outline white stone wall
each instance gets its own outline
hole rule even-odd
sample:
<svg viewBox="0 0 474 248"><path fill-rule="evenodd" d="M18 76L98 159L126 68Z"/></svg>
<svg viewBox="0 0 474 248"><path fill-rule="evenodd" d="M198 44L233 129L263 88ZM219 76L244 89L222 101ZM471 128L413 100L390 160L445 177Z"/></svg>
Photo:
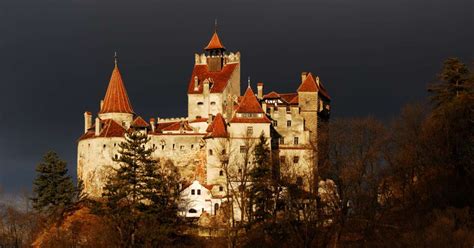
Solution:
<svg viewBox="0 0 474 248"><path fill-rule="evenodd" d="M117 145L125 139L120 137L114 138L103 138L99 137L79 141L78 146L78 153L77 170L78 178L82 180L84 184L84 192L93 197L100 197L108 175L109 175L112 167L117 166L115 162L113 162L112 157L118 154L119 146Z"/></svg>

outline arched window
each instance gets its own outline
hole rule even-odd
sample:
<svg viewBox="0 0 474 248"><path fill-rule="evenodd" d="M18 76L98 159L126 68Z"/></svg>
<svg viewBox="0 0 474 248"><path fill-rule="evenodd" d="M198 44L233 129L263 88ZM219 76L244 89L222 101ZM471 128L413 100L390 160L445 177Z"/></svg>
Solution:
<svg viewBox="0 0 474 248"><path fill-rule="evenodd" d="M214 215L217 215L217 212L219 208L219 204L217 203L215 203L214 206Z"/></svg>
<svg viewBox="0 0 474 248"><path fill-rule="evenodd" d="M213 154L213 150L211 149L209 149L209 156L212 156Z"/></svg>
<svg viewBox="0 0 474 248"><path fill-rule="evenodd" d="M223 176L224 174L223 170L220 170L219 173L220 176Z"/></svg>
<svg viewBox="0 0 474 248"><path fill-rule="evenodd" d="M190 213L197 213L197 210L196 210L192 208L187 211Z"/></svg>

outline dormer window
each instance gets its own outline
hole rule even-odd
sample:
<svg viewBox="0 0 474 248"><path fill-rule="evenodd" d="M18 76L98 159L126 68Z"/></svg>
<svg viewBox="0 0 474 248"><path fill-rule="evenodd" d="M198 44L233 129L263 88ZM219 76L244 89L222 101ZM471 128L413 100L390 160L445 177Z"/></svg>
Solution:
<svg viewBox="0 0 474 248"><path fill-rule="evenodd" d="M203 102L197 102L198 107L199 106L202 106L203 104Z"/></svg>

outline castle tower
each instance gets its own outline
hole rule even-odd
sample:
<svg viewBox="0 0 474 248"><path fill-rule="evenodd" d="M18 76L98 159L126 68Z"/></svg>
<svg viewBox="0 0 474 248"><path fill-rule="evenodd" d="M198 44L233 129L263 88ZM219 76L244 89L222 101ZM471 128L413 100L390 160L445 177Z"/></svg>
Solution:
<svg viewBox="0 0 474 248"><path fill-rule="evenodd" d="M305 121L305 126L310 132L310 140L311 144L316 145L318 128L318 92L319 90L315 80L312 74L304 72L301 75L301 84L297 90L298 96L298 104L300 108L301 114Z"/></svg>
<svg viewBox="0 0 474 248"><path fill-rule="evenodd" d="M123 82L121 74L118 67L118 58L115 54L115 64L109 83L103 102L101 102L99 117L102 120L111 119L122 125L124 127L128 129L133 121L134 112L131 105L125 86Z"/></svg>
<svg viewBox="0 0 474 248"><path fill-rule="evenodd" d="M226 49L225 48L220 40L216 29L211 39L205 49L209 56L207 59L207 63L209 72L217 72L221 71L224 65L224 53Z"/></svg>
<svg viewBox="0 0 474 248"><path fill-rule="evenodd" d="M223 44L217 32L216 28L213 34L202 54L195 54L195 65L188 86L188 119L211 118L222 112L224 119L231 119L233 103L240 94L240 53L226 53L226 49Z"/></svg>

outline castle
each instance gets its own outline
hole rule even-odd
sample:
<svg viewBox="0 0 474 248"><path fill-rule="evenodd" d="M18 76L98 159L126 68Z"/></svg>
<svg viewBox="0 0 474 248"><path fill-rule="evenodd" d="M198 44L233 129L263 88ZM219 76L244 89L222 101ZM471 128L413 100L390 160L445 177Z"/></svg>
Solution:
<svg viewBox="0 0 474 248"><path fill-rule="evenodd" d="M131 128L145 131L151 139L149 145L155 149L153 156L163 163L171 163L179 169L180 176L189 183L182 191L188 190L193 195L200 195L201 187L212 200L222 198L226 193L226 173L245 173L240 166L245 163L251 163L252 155L249 151L262 134L267 138L274 159L279 165L281 175L297 180L306 185L310 183L307 175L312 175L317 168L317 154L318 130L324 122L328 120L330 112L330 97L319 78L311 73L301 72L301 82L295 84L296 92L290 93L264 92L264 83L258 83L256 95L251 87L250 81L241 96L240 63L241 56L239 52L227 52L216 31L202 54L195 54L195 63L187 86L188 106L188 116L180 118L150 118L148 123L133 110L116 60L104 99L100 104L100 110L94 120L91 112L84 112L84 132L78 142L77 167L78 178L84 182L84 191L91 197L100 197L107 176L111 167L117 166L113 159L118 153L119 143L124 141L123 135ZM227 170L223 170L223 162L229 165ZM185 189L191 185L200 189Z"/></svg>

